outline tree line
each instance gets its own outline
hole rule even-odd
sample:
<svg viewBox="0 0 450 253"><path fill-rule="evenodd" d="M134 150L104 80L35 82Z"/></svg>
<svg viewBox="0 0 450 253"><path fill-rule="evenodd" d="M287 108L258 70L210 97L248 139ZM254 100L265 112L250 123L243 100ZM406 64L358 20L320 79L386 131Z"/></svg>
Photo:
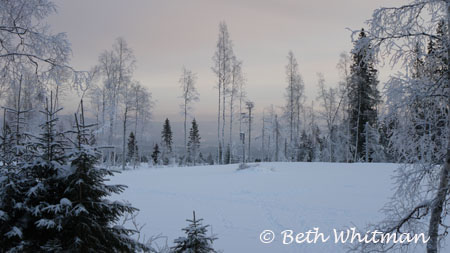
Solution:
<svg viewBox="0 0 450 253"><path fill-rule="evenodd" d="M1 177L0 227L4 243L19 251L43 247L51 249L84 247L78 240L88 243L92 238L82 238L84 229L99 231L111 245L119 250L141 246L127 237L133 231L111 226L121 214L134 211L133 207L122 203L111 203L105 200L109 194L123 190L123 186L104 186L104 178L113 172L99 165L127 168L144 161L160 164L219 164L260 161L401 162L396 181L398 189L385 210L388 218L376 227L385 232L429 230L428 252L437 252L440 240L447 234L446 216L448 212L450 157L449 79L450 35L449 29L450 3L446 0L412 1L406 6L376 9L366 29L353 31L353 48L349 54L341 54L338 65L342 81L328 88L323 74L318 74L318 96L306 104L305 86L295 54L290 50L287 55L284 105L265 108L261 120L261 131L255 130L255 103L250 100L245 91L246 80L242 60L236 57L226 22L221 22L215 51L212 58L212 70L216 77L217 99L217 148L203 158L199 124L193 119L188 133L188 121L193 115L192 104L200 98L195 88L197 75L184 67L180 79L184 134L184 149L175 153L169 119L164 124L161 139L146 149L142 144L150 142L148 128L155 103L148 87L133 78L137 60L124 38L118 38L110 49L100 53L97 65L88 71L77 71L69 65L71 53L70 44L64 34L53 34L40 22L56 11L55 3L48 1L0 1L0 74L0 98L3 104L1 150ZM77 92L86 104L79 102L75 118L60 111L63 98L69 92ZM386 82L384 91L380 86L377 67L383 60L400 67L401 71ZM69 224L79 225L77 234L64 236L58 230ZM102 214L87 216L83 213L96 213L83 204L101 205ZM355 250L360 252L385 245L357 245ZM34 238L38 231L48 231L44 237Z"/></svg>

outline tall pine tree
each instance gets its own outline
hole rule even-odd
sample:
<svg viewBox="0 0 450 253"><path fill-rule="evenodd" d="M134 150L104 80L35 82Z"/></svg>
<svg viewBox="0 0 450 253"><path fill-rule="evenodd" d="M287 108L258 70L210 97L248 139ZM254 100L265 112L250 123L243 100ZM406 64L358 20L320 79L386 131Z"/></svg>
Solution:
<svg viewBox="0 0 450 253"><path fill-rule="evenodd" d="M350 67L350 78L348 95L349 107L349 122L351 129L352 137L354 161L358 161L363 159L365 142L364 131L367 121L371 127L375 127L377 120L377 106L380 100L380 96L377 87L378 83L377 76L377 71L374 65L374 58L372 54L371 46L364 29L362 29L352 51L352 64Z"/></svg>
<svg viewBox="0 0 450 253"><path fill-rule="evenodd" d="M201 140L199 133L198 125L195 119L193 119L192 124L189 135L188 147L188 151L189 161L195 165L198 159L200 146L200 138Z"/></svg>
<svg viewBox="0 0 450 253"><path fill-rule="evenodd" d="M172 132L170 124L170 122L167 117L164 123L163 128L163 129L161 133L162 143L163 148L162 153L162 158L165 165L169 164L169 160L172 154L172 146L173 142L172 137Z"/></svg>

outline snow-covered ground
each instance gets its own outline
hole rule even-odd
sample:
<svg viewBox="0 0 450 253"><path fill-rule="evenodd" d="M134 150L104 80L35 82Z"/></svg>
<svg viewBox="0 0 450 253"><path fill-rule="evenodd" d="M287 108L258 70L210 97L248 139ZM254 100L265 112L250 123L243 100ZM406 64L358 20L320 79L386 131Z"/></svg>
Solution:
<svg viewBox="0 0 450 253"><path fill-rule="evenodd" d="M126 184L129 188L122 194L114 198L128 200L141 211L136 220L141 224L146 224L142 231L147 236L162 234L168 237L170 245L176 237L184 235L181 229L187 225L186 218L192 218L192 211L196 210L196 216L204 219L204 223L212 225L212 230L219 238L214 244L215 249L233 253L248 252L345 252L341 244L335 244L333 231L355 226L362 227L366 224L378 221L384 217L380 210L392 194L393 184L391 177L397 165L393 164L282 163L260 163L249 169L237 171L238 165L182 167L148 168L123 172L111 179L112 183ZM283 245L281 232L289 229L297 233L311 230L316 227L321 232L332 237L326 243L318 242L314 244L295 244ZM275 234L275 240L269 244L263 244L260 240L260 233L264 230L272 230Z"/></svg>

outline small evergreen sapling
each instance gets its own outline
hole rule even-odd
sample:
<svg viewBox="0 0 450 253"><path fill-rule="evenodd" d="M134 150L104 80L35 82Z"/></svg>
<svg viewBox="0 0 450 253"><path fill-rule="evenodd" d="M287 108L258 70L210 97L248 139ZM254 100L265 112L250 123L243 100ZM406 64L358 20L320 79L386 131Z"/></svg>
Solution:
<svg viewBox="0 0 450 253"><path fill-rule="evenodd" d="M128 162L132 161L133 158L134 160L136 148L136 141L135 136L133 132L130 132L128 140L128 144L127 160Z"/></svg>
<svg viewBox="0 0 450 253"><path fill-rule="evenodd" d="M153 151L153 153L151 155L153 162L154 165L157 165L159 162L159 155L160 153L158 144L155 144Z"/></svg>
<svg viewBox="0 0 450 253"><path fill-rule="evenodd" d="M139 151L135 134L132 132L130 132L130 136L129 134L127 149L128 149L127 155L127 159L126 157L127 162L131 162L133 166L134 169L139 162L140 162L139 155Z"/></svg>
<svg viewBox="0 0 450 253"><path fill-rule="evenodd" d="M174 253L213 253L217 252L212 248L213 241L217 239L216 237L212 236L206 236L207 229L210 225L202 225L203 219L196 219L194 210L192 220L186 220L190 223L188 227L181 229L186 233L187 237L180 237L174 240L175 245L172 249Z"/></svg>

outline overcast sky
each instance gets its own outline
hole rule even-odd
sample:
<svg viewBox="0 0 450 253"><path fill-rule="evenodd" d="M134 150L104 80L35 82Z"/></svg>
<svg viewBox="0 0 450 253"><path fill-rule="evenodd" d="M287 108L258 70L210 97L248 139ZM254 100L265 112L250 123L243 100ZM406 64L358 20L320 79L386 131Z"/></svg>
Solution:
<svg viewBox="0 0 450 253"><path fill-rule="evenodd" d="M137 65L134 78L150 89L157 101L154 113L156 121L164 117L179 117L180 91L178 82L183 65L197 73L198 77L197 85L200 95L200 101L195 104L195 117L204 119L217 113L216 104L217 91L215 88L216 80L211 69L218 33L219 22L223 20L227 23L235 53L244 62L243 69L246 75L248 96L255 104L257 112L270 105L283 105L283 95L286 87L285 74L286 57L289 50L293 51L298 60L300 72L305 82L305 90L309 101L316 97L317 72L323 72L328 85L336 85L339 78L336 66L340 52L349 51L352 47L350 33L346 28L357 29L362 28L376 7L397 5L399 1L337 0L161 0L71 0L56 1L59 7L58 13L50 17L49 23L54 32L66 32L72 45L73 57L71 64L78 69L86 70L95 65L101 52L106 49L110 49L115 39L120 36L124 37L136 55Z"/></svg>

